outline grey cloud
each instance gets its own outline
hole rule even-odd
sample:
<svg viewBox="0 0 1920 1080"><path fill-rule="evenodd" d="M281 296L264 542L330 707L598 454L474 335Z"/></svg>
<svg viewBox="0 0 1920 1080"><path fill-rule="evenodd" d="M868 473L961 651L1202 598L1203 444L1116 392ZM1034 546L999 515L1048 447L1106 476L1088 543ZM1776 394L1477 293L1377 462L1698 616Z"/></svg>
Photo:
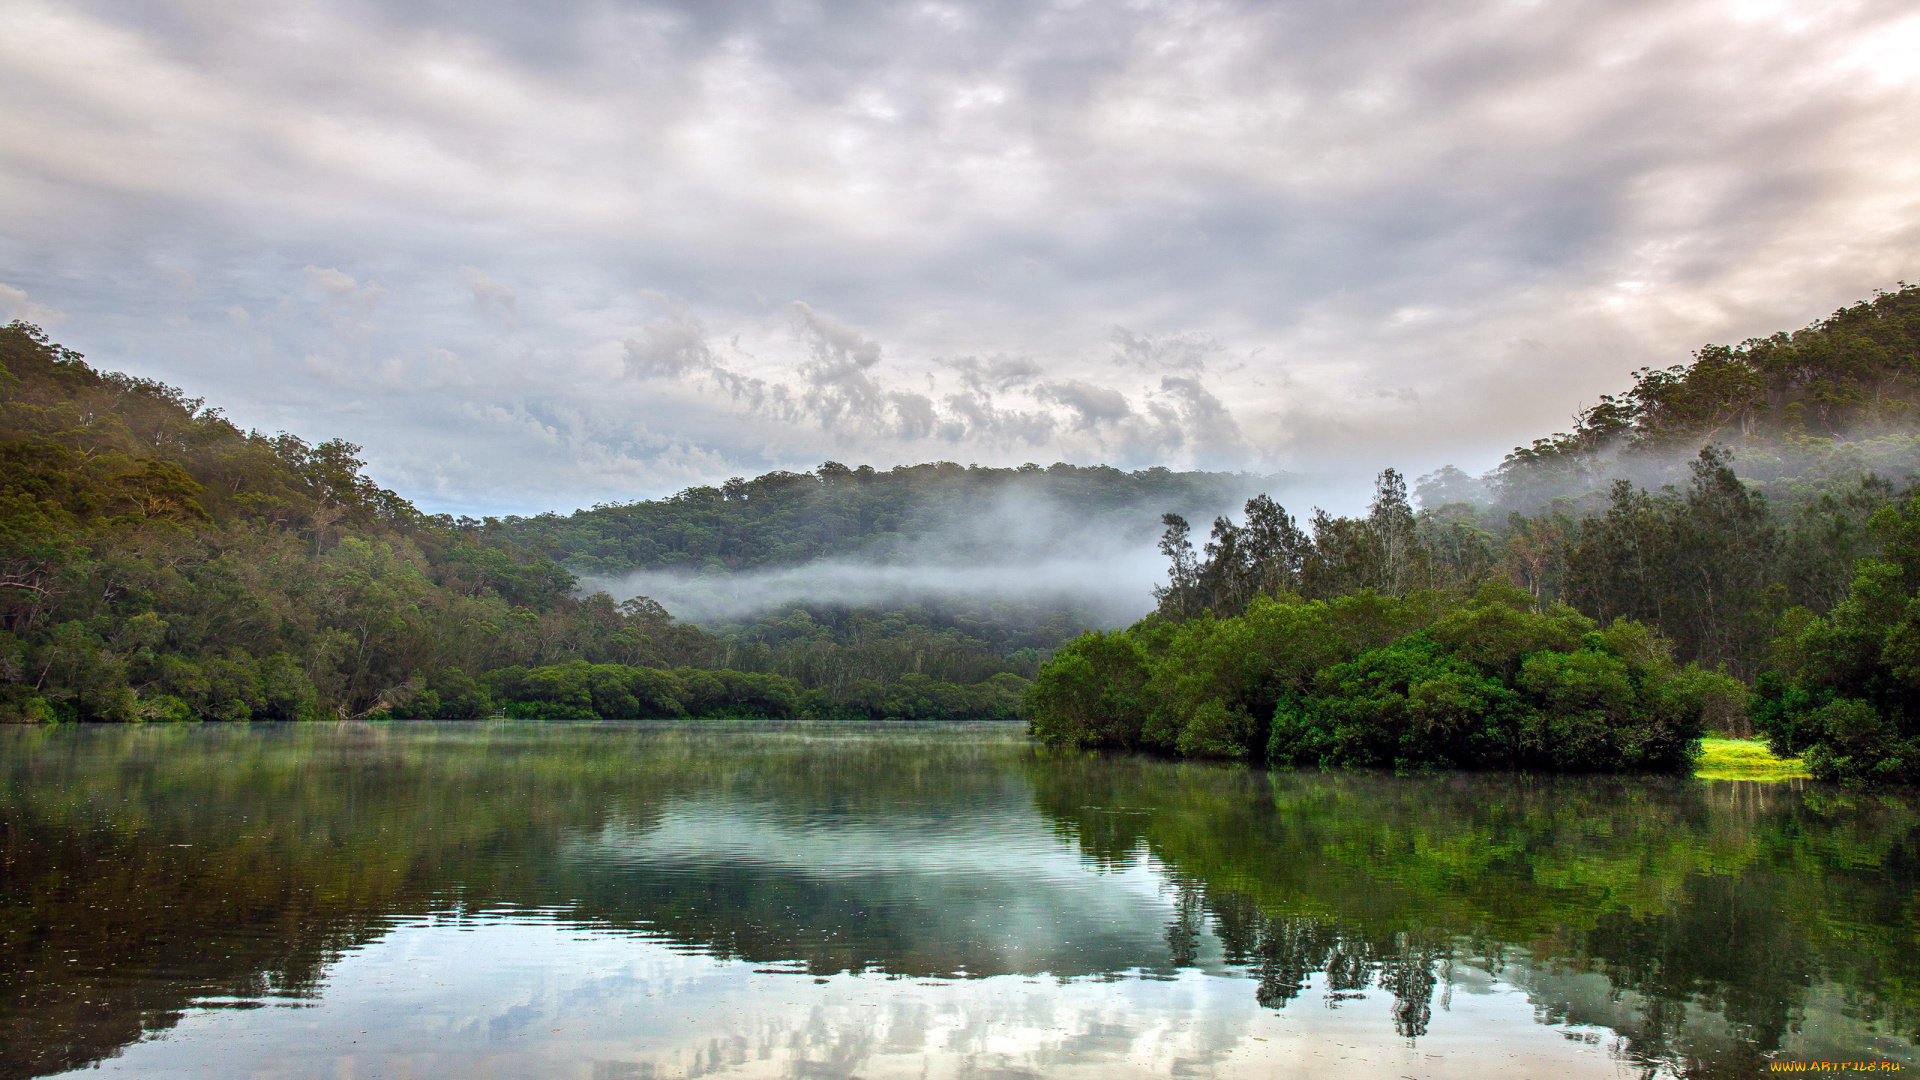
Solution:
<svg viewBox="0 0 1920 1080"><path fill-rule="evenodd" d="M826 432L844 429L875 430L904 439L926 439L940 426L934 401L925 395L881 385L869 372L881 360L881 345L798 300L787 307L806 355L796 366L801 387L748 375L726 360L709 340L709 331L697 317L683 310L650 320L638 336L624 341L624 367L628 376L641 379L702 380L723 391L756 419L790 423L808 417Z"/></svg>
<svg viewBox="0 0 1920 1080"><path fill-rule="evenodd" d="M1029 357L1015 357L997 356L984 360L970 356L944 360L944 364L958 373L969 388L980 393L1001 392L1035 381L1045 373L1043 366Z"/></svg>
<svg viewBox="0 0 1920 1080"><path fill-rule="evenodd" d="M711 372L720 366L707 342L705 330L696 319L689 316L655 318L644 327L640 338L624 342L626 369L630 375L641 378L681 378L690 374Z"/></svg>
<svg viewBox="0 0 1920 1080"><path fill-rule="evenodd" d="M785 423L807 422L830 434L871 435L913 441L937 438L950 443L974 439L1003 444L1041 445L1061 427L1058 419L1044 410L1021 409L1000 398L1033 382L1045 370L1029 358L962 358L944 361L943 366L959 374L962 390L937 397L889 384L882 372L883 344L803 302L794 301L786 309L804 354L793 366L798 385L745 375L721 355L706 324L682 307L649 321L638 336L623 342L623 367L629 378L702 382L725 391L755 419ZM1134 414L1123 392L1087 383L1070 382L1034 385L1031 396L1044 404L1058 405L1081 417L1081 427ZM930 388L938 383L932 371L925 373Z"/></svg>
<svg viewBox="0 0 1920 1080"><path fill-rule="evenodd" d="M388 291L378 283L362 284L353 277L335 268L309 265L304 268L309 286L322 295L329 334L326 340L311 340L304 359L311 370L325 374L335 381L357 377L369 358L367 352L379 330L370 320Z"/></svg>
<svg viewBox="0 0 1920 1080"><path fill-rule="evenodd" d="M864 336L852 327L816 311L804 301L794 301L788 306L802 340L812 356L814 365L823 373L823 377L836 379L850 373L864 372L879 364L883 348L877 341Z"/></svg>
<svg viewBox="0 0 1920 1080"><path fill-rule="evenodd" d="M934 403L929 397L915 393L893 392L887 395L898 422L897 431L901 437L909 439L925 439L933 434L937 421Z"/></svg>
<svg viewBox="0 0 1920 1080"><path fill-rule="evenodd" d="M1157 397L1138 408L1123 390L1080 379L1033 381L1046 370L1030 358L949 358L940 365L959 376L960 390L939 396L907 389L886 375L882 342L802 301L791 302L785 309L803 353L792 366L794 383L748 376L715 345L709 328L696 316L670 301L674 313L650 320L639 335L623 342L623 367L629 378L702 384L726 391L750 418L771 423L805 423L838 438L880 437L908 444L930 440L1004 448L1041 446L1065 430L1094 436L1087 446L1103 457L1135 464L1191 447L1207 465L1242 464L1251 459L1246 440L1228 408L1194 376L1163 376ZM1021 393L1042 408L1021 407ZM933 372L926 372L929 387L938 384Z"/></svg>
<svg viewBox="0 0 1920 1080"><path fill-rule="evenodd" d="M924 438L925 430L912 419L923 412L916 401L918 395L884 391L875 381L870 371L881 361L881 345L844 324L818 312L801 300L787 306L807 357L798 370L806 385L802 401L809 412L829 431L843 424L870 429L884 425L890 410L898 414L903 436Z"/></svg>
<svg viewBox="0 0 1920 1080"><path fill-rule="evenodd" d="M180 267L164 267L161 272L163 279L169 283L178 296L184 299L191 299L198 296L199 292L198 282L190 271Z"/></svg>
<svg viewBox="0 0 1920 1080"><path fill-rule="evenodd" d="M1076 426L1083 430L1092 429L1104 423L1112 423L1134 416L1134 410L1125 395L1115 390L1075 380L1064 380L1043 384L1036 391L1036 397L1066 407L1076 418Z"/></svg>
<svg viewBox="0 0 1920 1080"><path fill-rule="evenodd" d="M1055 433L1058 425L1054 417L1045 412L998 406L988 394L982 391L972 391L949 395L944 400L947 417L940 430L941 436L952 443L971 437L996 438L1009 444L1044 445Z"/></svg>
<svg viewBox="0 0 1920 1080"><path fill-rule="evenodd" d="M623 342L623 364L627 376L642 379L699 379L743 407L750 416L771 421L791 423L800 417L801 407L794 399L791 390L784 384L745 374L724 360L709 340L709 332L699 319L681 308L671 314L648 321L639 338L630 338Z"/></svg>
<svg viewBox="0 0 1920 1080"><path fill-rule="evenodd" d="M1173 426L1197 445L1208 461L1234 461L1244 456L1248 449L1247 441L1229 410L1219 398L1203 386L1198 378L1186 376L1166 376L1161 379L1161 390L1176 402L1178 422Z"/></svg>
<svg viewBox="0 0 1920 1080"><path fill-rule="evenodd" d="M1209 357L1224 351L1225 345L1212 335L1196 332L1156 336L1135 333L1122 326L1114 326L1109 337L1113 347L1112 360L1116 365L1135 367L1150 371L1202 372L1206 369Z"/></svg>

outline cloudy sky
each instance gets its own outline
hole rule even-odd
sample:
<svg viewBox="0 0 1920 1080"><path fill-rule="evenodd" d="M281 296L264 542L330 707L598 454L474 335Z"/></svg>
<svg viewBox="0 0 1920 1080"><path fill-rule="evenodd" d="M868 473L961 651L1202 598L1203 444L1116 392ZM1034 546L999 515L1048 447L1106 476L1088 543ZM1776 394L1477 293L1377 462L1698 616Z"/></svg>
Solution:
<svg viewBox="0 0 1920 1080"><path fill-rule="evenodd" d="M248 426L363 442L377 478L434 510L517 512L663 494L690 484L818 463L1075 461L1297 471L1341 482L1381 466L1486 468L1644 365L1680 362L1698 345L1799 325L1920 271L1920 11L1908 0L1314 0L942 4L723 0L653 3L474 0L0 0L0 316L37 320L98 364L176 382Z"/></svg>

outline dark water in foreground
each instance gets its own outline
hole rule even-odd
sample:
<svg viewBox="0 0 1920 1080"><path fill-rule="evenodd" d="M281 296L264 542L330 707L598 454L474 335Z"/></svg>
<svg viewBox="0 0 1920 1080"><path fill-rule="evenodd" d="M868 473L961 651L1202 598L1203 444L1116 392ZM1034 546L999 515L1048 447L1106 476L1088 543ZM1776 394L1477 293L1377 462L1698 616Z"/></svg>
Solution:
<svg viewBox="0 0 1920 1080"><path fill-rule="evenodd" d="M0 1080L80 1069L152 1077L1391 1077L1757 1076L1773 1060L1885 1061L1920 1072L1920 810L1910 798L1777 785L1653 780L1282 774L1136 759L1046 755L1002 727L704 727L389 724L0 729Z"/></svg>

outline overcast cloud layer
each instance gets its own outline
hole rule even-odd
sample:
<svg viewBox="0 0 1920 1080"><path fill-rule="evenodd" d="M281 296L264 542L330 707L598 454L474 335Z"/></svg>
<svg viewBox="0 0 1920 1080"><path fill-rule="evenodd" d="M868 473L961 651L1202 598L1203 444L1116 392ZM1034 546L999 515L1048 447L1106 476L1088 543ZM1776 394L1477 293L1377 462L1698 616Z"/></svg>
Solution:
<svg viewBox="0 0 1920 1080"><path fill-rule="evenodd" d="M1911 2L1686 1L992 4L355 2L0 1L0 315L37 320L101 365L163 378L206 396L244 425L363 442L379 479L433 509L490 512L567 508L820 461L1105 462L1302 471L1336 484L1384 465L1486 467L1648 363L1679 362L1695 346L1798 325L1920 273L1920 15Z"/></svg>

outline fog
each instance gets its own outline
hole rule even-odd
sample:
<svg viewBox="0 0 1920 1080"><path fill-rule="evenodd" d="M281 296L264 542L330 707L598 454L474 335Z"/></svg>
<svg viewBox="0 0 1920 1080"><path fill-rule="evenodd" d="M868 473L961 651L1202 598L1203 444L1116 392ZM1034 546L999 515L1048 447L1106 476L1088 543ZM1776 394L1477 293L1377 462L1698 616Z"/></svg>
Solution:
<svg viewBox="0 0 1920 1080"><path fill-rule="evenodd" d="M860 552L795 565L739 572L656 569L581 579L583 591L605 591L617 599L648 596L684 621L710 626L740 623L799 605L885 610L920 604L980 613L1000 622L1023 621L1004 607L1071 613L1085 625L1106 628L1128 625L1155 608L1153 588L1166 581L1166 559L1157 549L1164 512L1179 512L1192 523L1195 545L1203 545L1216 515L1242 521L1244 500L1264 492L1283 504L1304 527L1318 506L1337 514L1364 515L1373 492L1372 476L1245 475L1241 484L1175 498L1088 509L1069 506L1043 489L1011 487L988 499L959 498L916 506L899 532L881 537ZM1840 445L1816 461L1784 461L1780 452L1757 448L1738 450L1700 440L1656 451L1613 447L1504 479L1494 470L1477 477L1450 466L1408 480L1413 503L1424 511L1465 502L1492 524L1510 511L1533 515L1570 502L1575 513L1602 512L1609 484L1623 478L1646 490L1684 489L1702 447L1713 444L1745 480L1763 483L1780 476L1855 478L1869 470L1897 479L1914 473L1912 432Z"/></svg>
<svg viewBox="0 0 1920 1080"><path fill-rule="evenodd" d="M1151 588L1166 577L1164 563L1151 544L1081 555L1060 553L1044 559L971 564L922 563L893 564L837 559L777 569L730 574L694 575L664 571L639 572L614 579L585 579L582 584L590 591L605 590L616 597L649 596L684 621L706 625L736 623L796 605L842 606L886 610L919 603L986 608L1005 603L1071 610L1084 614L1089 625L1105 628L1125 625L1147 614L1155 606Z"/></svg>
<svg viewBox="0 0 1920 1080"><path fill-rule="evenodd" d="M796 605L893 609L918 603L985 611L999 605L1072 610L1092 626L1113 627L1128 624L1154 609L1153 587L1166 579L1166 562L1157 549L1164 512L1178 512L1189 518L1203 535L1215 515L1237 515L1246 499L1263 492L1279 497L1294 486L1294 477L1250 475L1210 492L1103 507L1073 507L1043 491L1013 487L984 500L956 499L917 506L910 528L877 541L856 555L832 557L797 565L730 573L644 570L618 576L582 577L583 591L605 591L617 599L649 596L681 620L704 625L735 623Z"/></svg>
<svg viewBox="0 0 1920 1080"><path fill-rule="evenodd" d="M1559 462L1544 462L1502 478L1497 469L1476 477L1449 465L1410 482L1416 504L1427 511L1449 504L1468 503L1481 513L1503 518L1506 513L1539 514L1570 503L1575 514L1602 512L1612 485L1621 479L1650 492L1686 490L1702 451L1711 447L1739 478L1768 492L1771 498L1797 502L1821 490L1820 481L1854 484L1869 472L1903 485L1920 477L1920 430L1894 425L1859 438L1772 443L1714 438L1690 439L1659 447L1632 447L1615 442Z"/></svg>

